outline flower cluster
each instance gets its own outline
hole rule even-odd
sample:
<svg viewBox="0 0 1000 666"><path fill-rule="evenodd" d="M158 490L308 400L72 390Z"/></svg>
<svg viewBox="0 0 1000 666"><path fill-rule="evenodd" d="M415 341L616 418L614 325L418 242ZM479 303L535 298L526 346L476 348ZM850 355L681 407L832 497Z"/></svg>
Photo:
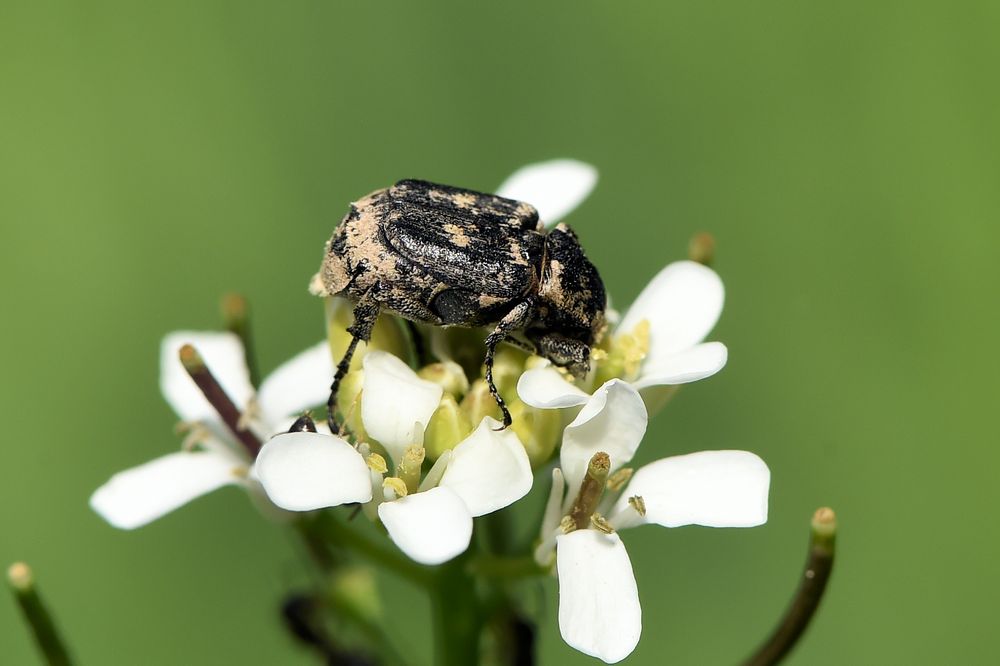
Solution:
<svg viewBox="0 0 1000 666"><path fill-rule="evenodd" d="M628 467L646 431L649 414L661 408L676 386L712 376L726 365L727 349L721 342L704 342L722 312L724 285L713 270L692 260L666 265L621 317L609 312L613 327L592 354L592 370L583 380L573 380L562 370L513 347L498 354L493 376L514 417L514 427L501 430L481 369L482 334L455 329L405 328L391 317L381 317L371 340L356 356L337 396L345 428L339 435L298 416L325 401L334 365L349 343L350 308L336 298L328 300L328 340L294 357L254 388L240 339L232 333L177 332L167 336L161 347L161 389L186 432L181 450L115 475L92 495L91 506L113 526L129 529L143 525L224 484L243 486L266 514L286 518L339 505L358 505L366 517L381 524L394 544L415 563L439 566L469 549L476 518L506 508L530 492L537 470L553 479L545 514L531 555L539 571L554 571L559 581L559 628L568 645L612 664L635 649L642 627L637 584L619 531L638 525L748 527L766 522L770 470L756 455L743 451L708 451L664 458L635 469ZM559 160L526 167L510 177L496 193L534 204L545 224L552 225L582 202L596 182L596 170L577 161ZM436 357L421 368L410 336L420 335L424 354Z"/></svg>

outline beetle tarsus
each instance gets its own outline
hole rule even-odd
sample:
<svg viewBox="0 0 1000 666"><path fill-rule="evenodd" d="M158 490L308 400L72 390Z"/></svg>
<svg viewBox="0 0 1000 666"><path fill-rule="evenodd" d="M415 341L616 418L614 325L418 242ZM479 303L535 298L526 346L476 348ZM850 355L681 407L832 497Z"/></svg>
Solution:
<svg viewBox="0 0 1000 666"><path fill-rule="evenodd" d="M327 404L327 421L332 434L340 436L341 432L341 425L337 423L335 414L337 405L337 395L340 383L348 371L359 341L369 342L380 308L374 297L374 289L368 291L368 296L356 305L353 311L354 322L346 331L352 334L352 339L343 357L338 364L331 386L330 393Z"/></svg>
<svg viewBox="0 0 1000 666"><path fill-rule="evenodd" d="M340 425L336 422L335 413L337 405L337 395L341 381L346 374L357 346L359 338L354 335L342 359L338 364L330 389L330 394L327 404L327 421L332 434L340 436Z"/></svg>
<svg viewBox="0 0 1000 666"><path fill-rule="evenodd" d="M492 333L486 340L487 348L487 353L485 361L485 366L486 370L485 377L490 393L496 402L502 413L502 426L493 430L499 431L503 430L511 425L512 421L511 415L503 399L500 395L493 380L493 369L495 348L504 338L503 334Z"/></svg>
<svg viewBox="0 0 1000 666"><path fill-rule="evenodd" d="M497 346L507 339L509 332L521 328L531 315L534 305L532 299L527 299L517 304L497 325L494 331L486 338L485 342L487 349L485 361L486 374L485 378L492 396L496 402L502 413L502 426L496 430L504 430L512 424L512 417L494 382L493 375L494 358Z"/></svg>

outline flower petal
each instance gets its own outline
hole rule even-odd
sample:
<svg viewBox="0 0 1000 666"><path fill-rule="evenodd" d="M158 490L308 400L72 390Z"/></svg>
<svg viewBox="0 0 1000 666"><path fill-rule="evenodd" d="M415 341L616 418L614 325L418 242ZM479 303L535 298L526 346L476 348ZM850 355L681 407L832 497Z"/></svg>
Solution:
<svg viewBox="0 0 1000 666"><path fill-rule="evenodd" d="M306 511L349 503L370 501L372 496L371 478L367 464L359 453L343 439L334 436L308 432L294 432L277 435L263 446L257 458L255 472L268 496L275 505L290 511Z"/></svg>
<svg viewBox="0 0 1000 666"><path fill-rule="evenodd" d="M178 354L181 347L186 344L191 344L203 358L207 366L237 408L245 408L254 392L250 379L242 344L235 334L224 332L177 331L169 334L162 340L160 359L160 385L162 394L183 422L211 422L220 421L217 413L207 400L181 364Z"/></svg>
<svg viewBox="0 0 1000 666"><path fill-rule="evenodd" d="M650 322L650 348L645 363L653 367L657 366L663 358L687 349L702 341L716 324L721 313L724 300L724 289L721 279L712 269L692 261L679 261L668 265L646 286L629 309L617 330L630 333L644 318Z"/></svg>
<svg viewBox="0 0 1000 666"><path fill-rule="evenodd" d="M561 408L581 405L587 402L590 396L564 378L562 374L554 367L550 365L526 371L520 376L517 386L517 392L522 401L531 406L543 409Z"/></svg>
<svg viewBox="0 0 1000 666"><path fill-rule="evenodd" d="M766 464L755 454L744 451L729 450L700 452L658 460L637 470L612 512L612 521L622 511L631 511L627 504L628 498L637 495L643 497L646 513L641 522L658 524L669 528L693 524L713 527L749 527L763 524L767 520L770 473Z"/></svg>
<svg viewBox="0 0 1000 666"><path fill-rule="evenodd" d="M609 663L620 661L633 652L641 633L641 609L631 563L626 550L617 534L606 534L590 529L582 529L557 537L557 567L559 582L559 624L562 637L571 647Z"/></svg>
<svg viewBox="0 0 1000 666"><path fill-rule="evenodd" d="M239 483L246 464L241 464L236 457L214 452L177 452L158 458L136 467L118 473L94 492L90 499L90 507L116 528L133 529L144 525L174 510L194 499L225 485Z"/></svg>
<svg viewBox="0 0 1000 666"><path fill-rule="evenodd" d="M647 424L647 413L642 398L634 388L622 380L613 379L598 388L574 420L565 428L561 453L561 466L568 488L567 499L575 497L592 456L600 450L609 454L612 472L631 460L645 432Z"/></svg>
<svg viewBox="0 0 1000 666"><path fill-rule="evenodd" d="M531 489L533 476L527 454L518 437L512 429L496 430L502 424L486 416L476 430L453 449L451 459L438 485L451 489L462 499L473 517L484 515L510 505L527 494Z"/></svg>
<svg viewBox="0 0 1000 666"><path fill-rule="evenodd" d="M377 512L394 543L413 560L421 564L432 565L441 564L464 552L469 545L472 533L473 521L468 509L462 499L450 489L439 487L427 491L409 495L400 499L380 504Z"/></svg>
<svg viewBox="0 0 1000 666"><path fill-rule="evenodd" d="M709 342L699 344L680 352L660 357L651 362L647 360L642 366L640 376L634 384L639 389L657 385L672 385L688 383L708 377L717 373L725 366L728 356L728 350L722 342Z"/></svg>
<svg viewBox="0 0 1000 666"><path fill-rule="evenodd" d="M325 340L298 354L280 366L263 380L257 394L257 402L261 415L269 429L268 436L286 429L302 411L310 407L326 403L334 373L334 366L329 345Z"/></svg>
<svg viewBox="0 0 1000 666"><path fill-rule="evenodd" d="M574 209L584 200L596 184L598 176L596 168L588 164L570 159L557 159L525 166L508 177L495 193L499 196L529 203L537 209L541 220L547 228L552 226Z"/></svg>
<svg viewBox="0 0 1000 666"><path fill-rule="evenodd" d="M416 423L424 428L439 405L443 390L440 385L419 378L405 363L389 353L378 351L369 351L364 358L364 374L361 405L363 422L368 434L384 446L394 461L398 462L404 450L415 443Z"/></svg>

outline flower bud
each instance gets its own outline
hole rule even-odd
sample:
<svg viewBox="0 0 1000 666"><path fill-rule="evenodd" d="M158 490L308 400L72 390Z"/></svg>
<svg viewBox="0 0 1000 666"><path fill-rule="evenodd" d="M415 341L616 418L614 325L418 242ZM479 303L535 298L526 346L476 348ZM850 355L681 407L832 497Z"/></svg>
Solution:
<svg viewBox="0 0 1000 666"><path fill-rule="evenodd" d="M361 403L360 403L364 372L359 368L348 373L342 380L338 390L337 405L343 416L343 422L349 432L353 434L357 441L367 441L368 437L362 421Z"/></svg>
<svg viewBox="0 0 1000 666"><path fill-rule="evenodd" d="M460 404L461 409L466 415L470 423L479 424L486 415L498 419L499 410L484 379L477 379L471 386Z"/></svg>
<svg viewBox="0 0 1000 666"><path fill-rule="evenodd" d="M472 424L467 415L459 406L452 394L445 392L442 397L441 403L428 422L424 435L424 445L427 457L432 461L438 459L444 452L453 448L472 432Z"/></svg>
<svg viewBox="0 0 1000 666"><path fill-rule="evenodd" d="M505 400L516 397L516 388L517 382L524 370L528 355L524 351L508 346L498 348L494 357L493 372L493 378L499 392ZM485 374L485 367L482 372Z"/></svg>
<svg viewBox="0 0 1000 666"><path fill-rule="evenodd" d="M560 410L548 409L538 409L525 404L521 400L517 399L507 404L513 420L511 427L518 436L527 453L532 469L537 469L548 461L560 440L562 429L562 417Z"/></svg>
<svg viewBox="0 0 1000 666"><path fill-rule="evenodd" d="M469 388L469 382L461 366L452 361L447 361L430 364L420 369L417 374L421 378L435 383L441 386L445 392L450 394L457 399L465 395Z"/></svg>
<svg viewBox="0 0 1000 666"><path fill-rule="evenodd" d="M331 577L327 593L334 602L336 607L348 611L351 616L358 617L370 622L380 621L382 612L375 576L370 568L359 566L337 568L335 574Z"/></svg>
<svg viewBox="0 0 1000 666"><path fill-rule="evenodd" d="M405 323L396 317L383 316L378 318L372 332L371 340L365 345L359 347L359 352L376 349L391 353L411 365L415 359L413 344L405 328ZM348 300L338 297L328 297L326 303L327 338L335 364L344 356L353 335L346 330L353 324L353 304ZM360 369L364 353L355 353L351 363L351 370Z"/></svg>
<svg viewBox="0 0 1000 666"><path fill-rule="evenodd" d="M716 242L712 234L705 232L701 232L696 234L690 239L688 247L688 253L689 259L706 266L710 266L714 260L716 246Z"/></svg>

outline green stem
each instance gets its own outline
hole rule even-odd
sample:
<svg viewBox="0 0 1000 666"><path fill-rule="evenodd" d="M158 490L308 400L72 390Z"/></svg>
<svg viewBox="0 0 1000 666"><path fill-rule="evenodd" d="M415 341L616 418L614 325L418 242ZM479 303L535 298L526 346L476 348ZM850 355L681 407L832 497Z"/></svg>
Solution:
<svg viewBox="0 0 1000 666"><path fill-rule="evenodd" d="M782 620L769 638L753 656L744 662L744 666L772 666L779 663L794 647L805 631L818 607L831 574L834 560L836 529L836 518L832 509L822 508L815 512L812 522L808 557L799 588Z"/></svg>
<svg viewBox="0 0 1000 666"><path fill-rule="evenodd" d="M432 599L436 657L437 666L474 666L480 663L479 658L480 635L483 627L483 617L479 603L475 581L467 572L465 555L440 566L435 579L436 584L432 589Z"/></svg>
<svg viewBox="0 0 1000 666"><path fill-rule="evenodd" d="M526 556L513 558L488 555L483 554L471 559L467 565L467 572L474 576L482 576L490 578L524 578L547 575L548 569L539 565L532 556Z"/></svg>
<svg viewBox="0 0 1000 666"><path fill-rule="evenodd" d="M69 666L72 662L67 649L59 633L53 618L45 606L37 589L32 571L26 564L19 562L10 566L8 570L8 583L34 635L36 642L49 666Z"/></svg>

